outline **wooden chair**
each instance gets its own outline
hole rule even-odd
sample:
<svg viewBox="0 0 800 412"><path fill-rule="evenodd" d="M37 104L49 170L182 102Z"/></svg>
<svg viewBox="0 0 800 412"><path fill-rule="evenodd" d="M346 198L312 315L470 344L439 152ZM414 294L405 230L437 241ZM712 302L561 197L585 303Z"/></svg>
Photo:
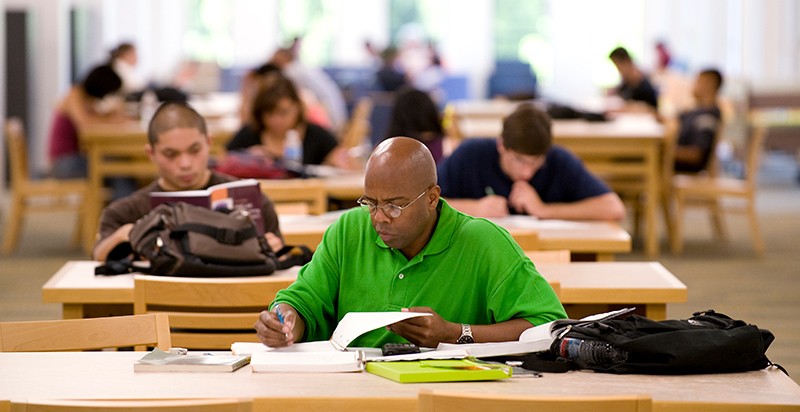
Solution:
<svg viewBox="0 0 800 412"><path fill-rule="evenodd" d="M700 206L709 208L714 218L716 232L718 236L724 238L724 231L721 220L718 216L723 212L743 213L747 215L750 223L751 233L756 254L760 256L764 251L764 245L755 208L757 178L764 146L765 128L756 128L752 132L748 140L745 158L745 174L744 179L706 175L675 175L672 180L671 191L676 203L671 240L671 247L674 254L679 255L683 252L683 225L684 211L687 206ZM744 206L723 204L722 199L735 198L744 202Z"/></svg>
<svg viewBox="0 0 800 412"><path fill-rule="evenodd" d="M488 412L581 412L585 411L600 412L648 412L652 410L652 398L648 395L581 396L550 396L528 395L506 395L437 391L422 389L419 393L418 399L419 405L419 412L461 412L466 410Z"/></svg>
<svg viewBox="0 0 800 412"><path fill-rule="evenodd" d="M45 321L11 322L0 323L0 352L35 352L89 350L150 345L167 352L171 346L168 316L164 314L117 316L112 317L81 319Z"/></svg>
<svg viewBox="0 0 800 412"><path fill-rule="evenodd" d="M524 251L525 255L535 264L544 263L571 263L571 252L568 250L536 250L534 251Z"/></svg>
<svg viewBox="0 0 800 412"><path fill-rule="evenodd" d="M373 100L368 96L363 96L356 104L353 110L351 118L345 127L340 139L341 146L348 149L360 146L369 138L371 130L370 115L371 117L373 106Z"/></svg>
<svg viewBox="0 0 800 412"><path fill-rule="evenodd" d="M173 346L194 349L206 349L229 350L232 343L239 341L259 342L254 330L254 325L261 311L266 309L278 291L287 287L292 283L294 279L269 276L245 278L187 278L141 275L135 275L134 280L134 314L167 312L172 330L171 337Z"/></svg>
<svg viewBox="0 0 800 412"><path fill-rule="evenodd" d="M308 214L319 215L325 213L328 209L328 202L324 182L320 179L295 179L279 180L259 180L260 185L262 192L274 202L278 213L295 214Z"/></svg>
<svg viewBox="0 0 800 412"><path fill-rule="evenodd" d="M276 397L254 398L253 412L310 412L333 411L362 412L371 412L383 410L390 410L394 412L417 412L417 399L408 397L363 396L365 397L315 397L311 398L295 397Z"/></svg>
<svg viewBox="0 0 800 412"><path fill-rule="evenodd" d="M2 253L7 254L13 251L17 244L24 216L31 212L73 210L78 211L78 220L72 243L76 246L80 244L81 238L81 232L85 218L83 205L88 188L88 181L84 179L53 179L31 180L28 169L28 157L26 141L22 123L19 119L13 118L6 121L5 128L5 133L8 150L11 194L10 211L6 220L6 225L2 248ZM70 203L69 199L76 199L80 201ZM40 199L35 203L30 203L34 199Z"/></svg>
<svg viewBox="0 0 800 412"><path fill-rule="evenodd" d="M668 236L671 232L671 214L668 205L670 183L674 172L675 151L679 130L679 121L675 117L664 120L664 139L661 154L661 198L653 200L643 198L646 192L646 183L642 180L618 179L609 179L608 183L620 196L625 203L632 207L633 237L639 237L642 218L643 202L656 201L661 203L664 220Z"/></svg>
<svg viewBox="0 0 800 412"><path fill-rule="evenodd" d="M208 399L153 399L123 400L82 400L60 399L29 399L25 401L12 401L10 412L65 412L108 411L123 412L136 411L175 412L252 412L253 399L221 398L210 398Z"/></svg>

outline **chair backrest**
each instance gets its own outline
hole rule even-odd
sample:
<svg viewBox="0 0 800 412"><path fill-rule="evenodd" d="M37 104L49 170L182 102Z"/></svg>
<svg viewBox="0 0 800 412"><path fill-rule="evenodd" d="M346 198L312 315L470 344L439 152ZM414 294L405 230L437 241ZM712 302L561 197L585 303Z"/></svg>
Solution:
<svg viewBox="0 0 800 412"><path fill-rule="evenodd" d="M207 399L150 399L128 400L81 400L59 399L29 399L25 401L15 401L11 403L11 412L73 412L96 411L113 411L117 412L140 411L171 412L248 412L252 411L253 399L221 398L209 398Z"/></svg>
<svg viewBox="0 0 800 412"><path fill-rule="evenodd" d="M11 182L11 186L16 187L21 184L23 184L29 180L27 147L23 124L19 118L9 118L5 124L5 138L8 150L7 156L9 160L9 165Z"/></svg>
<svg viewBox="0 0 800 412"><path fill-rule="evenodd" d="M652 410L652 398L648 395L583 396L549 396L527 395L506 395L420 390L419 395L419 412L461 412L467 410L473 410L485 412L577 412L581 411L604 412L640 412Z"/></svg>
<svg viewBox="0 0 800 412"><path fill-rule="evenodd" d="M134 280L134 314L167 312L172 330L171 338L174 346L192 349L230 349L231 344L238 341L258 342L254 326L261 311L266 309L278 291L287 287L292 283L294 279L269 276L246 278L188 278L140 275L135 275Z"/></svg>
<svg viewBox="0 0 800 412"><path fill-rule="evenodd" d="M340 139L342 147L347 148L351 148L359 146L366 141L371 131L371 126L370 119L373 107L373 100L368 96L363 96L356 104L353 110L351 117L344 130Z"/></svg>
<svg viewBox="0 0 800 412"><path fill-rule="evenodd" d="M166 351L171 347L171 343L168 317L164 314L120 316L97 318L47 321L12 322L0 322L0 352L32 352L88 350L150 345Z"/></svg>
<svg viewBox="0 0 800 412"><path fill-rule="evenodd" d="M320 179L290 179L282 180L276 179L274 180L259 180L260 186L263 193L267 195L277 206L284 203L296 204L297 203L306 203L308 206L308 214L319 215L325 213L328 208L327 194L325 189L324 182Z"/></svg>
<svg viewBox="0 0 800 412"><path fill-rule="evenodd" d="M752 130L748 139L745 157L745 179L748 185L751 189L756 187L759 168L764 149L764 143L766 136L766 129L762 127L757 127Z"/></svg>
<svg viewBox="0 0 800 412"><path fill-rule="evenodd" d="M361 397L317 396L312 398L271 396L262 398L255 398L253 404L253 411L304 412L329 411L370 412L389 409L394 412L417 412L417 399L412 397L372 396L365 395Z"/></svg>
<svg viewBox="0 0 800 412"><path fill-rule="evenodd" d="M566 249L564 250L546 250L524 251L525 255L535 264L542 263L570 263L571 259L571 251Z"/></svg>

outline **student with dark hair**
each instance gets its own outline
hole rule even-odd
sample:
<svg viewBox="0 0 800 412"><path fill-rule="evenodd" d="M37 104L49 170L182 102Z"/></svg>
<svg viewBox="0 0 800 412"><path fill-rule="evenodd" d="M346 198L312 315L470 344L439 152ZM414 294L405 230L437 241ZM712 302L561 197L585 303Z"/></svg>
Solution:
<svg viewBox="0 0 800 412"><path fill-rule="evenodd" d="M721 112L717 103L717 95L724 79L719 71L714 69L709 69L698 73L693 89L696 106L693 110L685 112L680 115L680 129L675 154L675 170L681 172L690 172L695 173L705 169L712 155L718 130L721 126Z"/></svg>
<svg viewBox="0 0 800 412"><path fill-rule="evenodd" d="M439 185L442 189L442 196L457 210L479 217L501 217L511 213L524 214L549 219L622 220L625 215L625 208L620 198L606 184L586 170L581 161L563 147L552 145L551 120L545 112L530 104L521 104L504 122L501 137L497 139L467 139L438 167Z"/></svg>
<svg viewBox="0 0 800 412"><path fill-rule="evenodd" d="M658 94L648 79L634 63L631 57L626 49L622 47L617 47L609 54L609 58L615 65L621 77L621 82L615 91L619 96L627 102L641 102L647 105L650 111L656 112L658 105Z"/></svg>
<svg viewBox="0 0 800 412"><path fill-rule="evenodd" d="M227 144L227 150L250 149L255 152L274 159L279 159L284 156L288 135L293 133L298 135L302 145L302 165L338 164L335 152L338 142L332 134L321 126L308 121L305 116L305 108L298 91L293 82L279 73L275 72L268 75L262 80L251 104L251 113L250 122L239 130Z"/></svg>
<svg viewBox="0 0 800 412"><path fill-rule="evenodd" d="M105 261L109 254L117 245L129 241L130 232L135 222L151 211L150 192L194 190L203 190L211 186L235 180L233 177L212 171L208 167L211 138L207 132L205 121L194 109L181 102L168 102L161 105L155 113L149 125L148 134L148 143L145 147L145 152L158 169L159 177L156 181L128 196L110 203L104 210L101 216L93 256L95 260ZM272 203L266 196L262 196L262 214L267 243L274 250L280 250L283 246L276 213Z"/></svg>
<svg viewBox="0 0 800 412"><path fill-rule="evenodd" d="M105 104L110 100L103 100L119 91L121 86L121 79L109 65L102 65L91 70L84 80L79 84L73 85L65 97L60 101L56 107L50 130L48 153L51 164L51 173L54 177L63 179L83 177L87 176L87 162L85 156L79 150L78 134L80 130L92 124L124 120L121 105Z"/></svg>
<svg viewBox="0 0 800 412"><path fill-rule="evenodd" d="M398 93L393 109L387 137L404 136L414 138L424 143L431 152L437 164L443 159L443 147L444 133L437 107L429 95L425 92L411 88L406 88Z"/></svg>

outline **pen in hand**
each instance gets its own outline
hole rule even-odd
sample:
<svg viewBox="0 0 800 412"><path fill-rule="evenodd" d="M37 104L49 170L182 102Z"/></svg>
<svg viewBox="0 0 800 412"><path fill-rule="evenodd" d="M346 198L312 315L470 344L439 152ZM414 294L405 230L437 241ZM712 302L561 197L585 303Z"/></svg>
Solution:
<svg viewBox="0 0 800 412"><path fill-rule="evenodd" d="M278 317L278 319L281 324L285 324L283 316L279 305L277 305L275 306L276 310L276 313Z"/></svg>
<svg viewBox="0 0 800 412"><path fill-rule="evenodd" d="M278 317L279 322L283 325L285 325L284 318L283 316L279 305L277 305L275 306L276 310L276 314ZM285 336L288 337L288 333L286 333Z"/></svg>
<svg viewBox="0 0 800 412"><path fill-rule="evenodd" d="M486 186L485 188L485 192L486 196L493 196L496 194L491 186Z"/></svg>

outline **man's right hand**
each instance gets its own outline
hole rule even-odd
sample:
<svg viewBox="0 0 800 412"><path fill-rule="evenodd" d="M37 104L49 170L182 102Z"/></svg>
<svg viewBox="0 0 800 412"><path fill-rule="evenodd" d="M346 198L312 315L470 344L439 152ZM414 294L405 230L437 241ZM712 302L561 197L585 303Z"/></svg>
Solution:
<svg viewBox="0 0 800 412"><path fill-rule="evenodd" d="M304 331L304 322L298 317L295 309L289 305L285 304L279 304L274 307L272 311L262 311L257 321L254 326L260 341L266 345L273 348L290 346L301 338ZM283 317L283 324L279 319L275 309L279 306ZM300 336L295 340L296 334Z"/></svg>

